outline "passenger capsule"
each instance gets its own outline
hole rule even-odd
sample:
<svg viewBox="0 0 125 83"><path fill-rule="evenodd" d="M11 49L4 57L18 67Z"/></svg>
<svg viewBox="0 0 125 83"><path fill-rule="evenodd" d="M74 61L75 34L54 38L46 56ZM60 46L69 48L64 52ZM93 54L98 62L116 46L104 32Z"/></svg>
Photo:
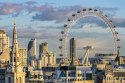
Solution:
<svg viewBox="0 0 125 83"><path fill-rule="evenodd" d="M63 56L63 54L60 54L60 56Z"/></svg>
<svg viewBox="0 0 125 83"><path fill-rule="evenodd" d="M117 41L120 41L120 39L117 39Z"/></svg>
<svg viewBox="0 0 125 83"><path fill-rule="evenodd" d="M62 41L64 39L60 38L59 41Z"/></svg>
<svg viewBox="0 0 125 83"><path fill-rule="evenodd" d="M78 10L77 13L78 13L82 12Z"/></svg>
<svg viewBox="0 0 125 83"><path fill-rule="evenodd" d="M75 14L72 14L72 16L75 16Z"/></svg>
<svg viewBox="0 0 125 83"><path fill-rule="evenodd" d="M64 26L65 27L67 27L66 23Z"/></svg>
<svg viewBox="0 0 125 83"><path fill-rule="evenodd" d="M88 9L89 11L93 9L91 8Z"/></svg>
<svg viewBox="0 0 125 83"><path fill-rule="evenodd" d="M121 48L119 45L117 48Z"/></svg>
<svg viewBox="0 0 125 83"><path fill-rule="evenodd" d="M86 9L83 9L83 11L86 11Z"/></svg>
<svg viewBox="0 0 125 83"><path fill-rule="evenodd" d="M99 11L96 9L94 9L94 11Z"/></svg>
<svg viewBox="0 0 125 83"><path fill-rule="evenodd" d="M64 34L64 31L61 31L61 34Z"/></svg>
<svg viewBox="0 0 125 83"><path fill-rule="evenodd" d="M67 21L71 21L71 19L67 19Z"/></svg>
<svg viewBox="0 0 125 83"><path fill-rule="evenodd" d="M59 49L62 49L62 46L59 46Z"/></svg>

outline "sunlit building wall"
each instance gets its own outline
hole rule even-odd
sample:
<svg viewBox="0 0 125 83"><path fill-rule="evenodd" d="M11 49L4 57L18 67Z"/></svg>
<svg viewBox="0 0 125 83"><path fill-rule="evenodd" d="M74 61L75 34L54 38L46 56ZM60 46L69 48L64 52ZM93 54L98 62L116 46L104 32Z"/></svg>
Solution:
<svg viewBox="0 0 125 83"><path fill-rule="evenodd" d="M5 31L4 30L0 30L0 52L2 52L9 47L9 38Z"/></svg>

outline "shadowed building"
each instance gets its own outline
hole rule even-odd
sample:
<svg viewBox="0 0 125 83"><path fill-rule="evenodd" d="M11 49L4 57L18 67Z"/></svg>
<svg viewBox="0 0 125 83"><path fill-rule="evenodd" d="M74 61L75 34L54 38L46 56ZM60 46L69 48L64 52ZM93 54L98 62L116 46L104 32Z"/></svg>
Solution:
<svg viewBox="0 0 125 83"><path fill-rule="evenodd" d="M0 83L5 83L5 76L6 68L0 68Z"/></svg>
<svg viewBox="0 0 125 83"><path fill-rule="evenodd" d="M76 43L76 38L71 38L70 41L70 53L71 65L78 65L77 50Z"/></svg>
<svg viewBox="0 0 125 83"><path fill-rule="evenodd" d="M44 52L48 52L48 43L46 42L42 43L39 45L39 54L43 53ZM40 57L41 57L41 56L40 55Z"/></svg>
<svg viewBox="0 0 125 83"><path fill-rule="evenodd" d="M27 55L28 55L27 60L29 65L32 65L30 64L34 61L32 60L35 60L36 50L36 40L35 39L31 39L28 44Z"/></svg>

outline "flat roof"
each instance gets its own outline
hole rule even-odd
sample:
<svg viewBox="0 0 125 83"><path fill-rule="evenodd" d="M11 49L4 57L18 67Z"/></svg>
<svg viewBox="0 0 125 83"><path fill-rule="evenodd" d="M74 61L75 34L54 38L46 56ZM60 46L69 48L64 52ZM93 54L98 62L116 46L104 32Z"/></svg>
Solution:
<svg viewBox="0 0 125 83"><path fill-rule="evenodd" d="M4 30L0 30L0 35L1 33L5 34L6 32Z"/></svg>

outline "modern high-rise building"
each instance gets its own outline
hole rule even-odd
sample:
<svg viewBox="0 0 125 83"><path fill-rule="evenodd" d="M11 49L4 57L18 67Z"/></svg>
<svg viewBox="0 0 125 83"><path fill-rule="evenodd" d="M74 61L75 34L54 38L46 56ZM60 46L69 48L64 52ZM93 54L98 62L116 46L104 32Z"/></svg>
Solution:
<svg viewBox="0 0 125 83"><path fill-rule="evenodd" d="M77 65L78 64L77 51L76 42L76 38L71 38L70 41L70 53L71 65Z"/></svg>
<svg viewBox="0 0 125 83"><path fill-rule="evenodd" d="M5 83L25 83L25 72L23 71L23 67L21 63L21 59L19 55L19 51L17 37L17 35L16 26L14 22L13 34L12 49L11 53L10 54L10 62L8 66L7 65L7 70L5 74Z"/></svg>
<svg viewBox="0 0 125 83"><path fill-rule="evenodd" d="M35 60L36 50L36 39L31 39L28 44L27 55L28 55L27 60L28 64L31 65L31 61L34 60Z"/></svg>
<svg viewBox="0 0 125 83"><path fill-rule="evenodd" d="M0 54L2 52L9 47L9 38L5 31L4 30L0 30Z"/></svg>

